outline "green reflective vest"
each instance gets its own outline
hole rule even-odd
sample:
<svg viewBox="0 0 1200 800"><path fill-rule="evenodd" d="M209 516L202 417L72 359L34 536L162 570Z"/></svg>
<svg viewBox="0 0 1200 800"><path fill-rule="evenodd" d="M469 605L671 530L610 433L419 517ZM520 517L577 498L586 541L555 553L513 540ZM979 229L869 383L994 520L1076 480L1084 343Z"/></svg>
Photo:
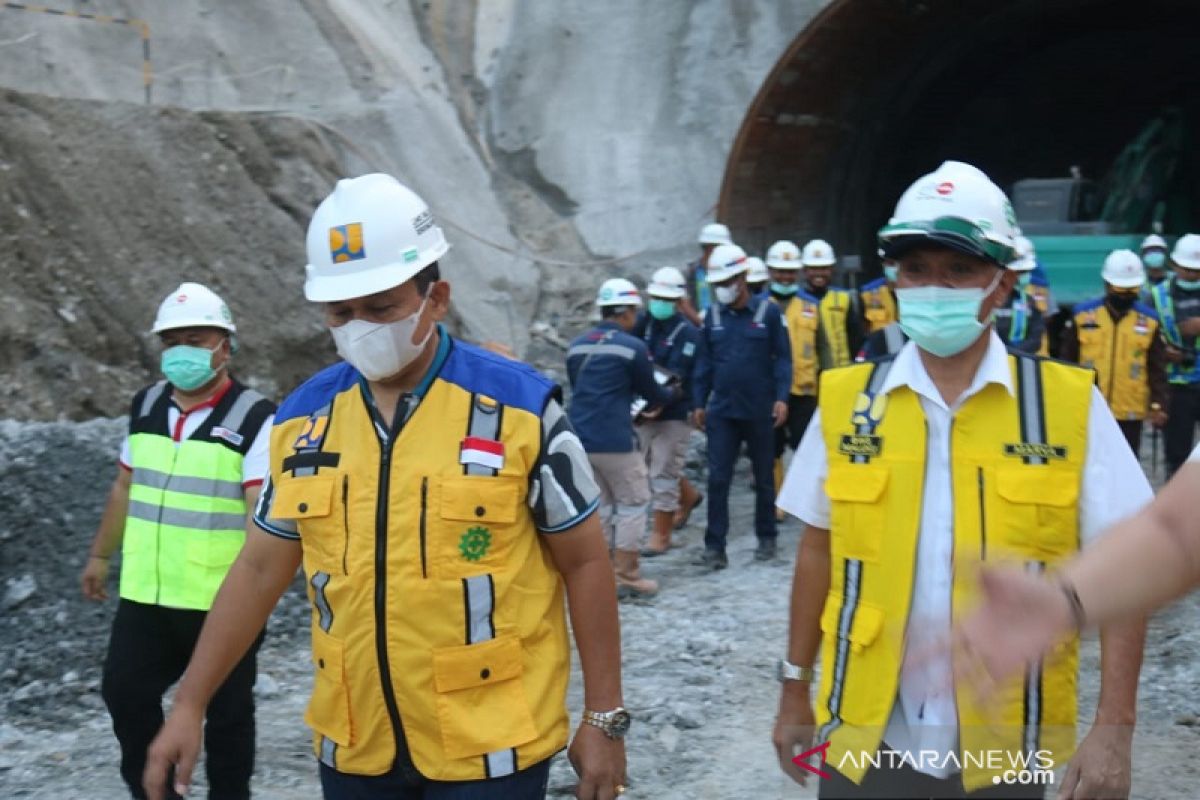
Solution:
<svg viewBox="0 0 1200 800"><path fill-rule="evenodd" d="M167 419L171 403L170 385L163 381L138 393L132 406L129 445L132 479L123 541L120 597L136 602L179 608L207 610L243 543L246 513L243 485L243 460L259 431L275 409L272 403L235 380L200 427L188 438L176 444L172 438Z"/></svg>

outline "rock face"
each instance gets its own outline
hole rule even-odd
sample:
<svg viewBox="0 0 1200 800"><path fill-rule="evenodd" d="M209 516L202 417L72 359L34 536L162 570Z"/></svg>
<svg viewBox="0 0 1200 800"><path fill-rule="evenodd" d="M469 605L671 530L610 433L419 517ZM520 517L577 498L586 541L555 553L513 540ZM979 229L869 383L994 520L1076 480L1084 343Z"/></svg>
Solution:
<svg viewBox="0 0 1200 800"><path fill-rule="evenodd" d="M152 105L144 104L136 28L3 8L0 107L0 270L6 289L0 298L0 416L42 419L121 415L133 391L156 377L158 345L146 332L159 299L182 280L201 280L223 293L233 309L245 344L237 369L248 382L277 397L333 356L317 312L302 300L303 230L314 206L340 175L391 171L426 196L454 246L443 265L455 288L452 328L469 339L501 341L548 371L562 367L555 336L531 336L531 322L568 336L585 323L595 285L613 273L642 278L662 263L681 264L692 255L694 230L711 214L730 142L759 82L822 2L583 3L324 0L287 4L159 3L148 0L91 0L78 10L144 20L149 25L153 71Z"/></svg>

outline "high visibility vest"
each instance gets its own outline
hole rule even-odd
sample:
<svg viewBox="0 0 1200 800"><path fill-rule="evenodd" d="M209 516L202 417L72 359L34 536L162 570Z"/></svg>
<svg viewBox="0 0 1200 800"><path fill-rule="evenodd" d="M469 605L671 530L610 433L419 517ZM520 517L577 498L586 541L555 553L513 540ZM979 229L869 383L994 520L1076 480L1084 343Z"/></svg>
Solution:
<svg viewBox="0 0 1200 800"><path fill-rule="evenodd" d="M529 479L542 450L541 414L557 390L554 384L527 366L455 341L419 404L389 444L376 432L359 374L345 362L331 367L304 383L281 407L271 436L271 517L297 523L313 616L311 632L315 680L305 719L313 731L314 752L324 764L346 774L379 775L391 769L403 742L417 770L432 781L463 781L502 777L550 757L566 745L569 730L565 699L570 668L563 585L529 511ZM459 461L467 439L490 452L491 467ZM565 503L566 497L534 498L534 503Z"/></svg>
<svg viewBox="0 0 1200 800"><path fill-rule="evenodd" d="M869 326L869 332L874 332L880 330L897 321L898 317L894 293L883 277L864 285L860 292L865 317Z"/></svg>
<svg viewBox="0 0 1200 800"><path fill-rule="evenodd" d="M825 488L831 503L831 582L820 623L823 634L821 679L815 707L819 742L830 741L828 759L855 782L861 781L867 766L861 754L877 752L896 699L914 582L926 456L926 425L918 395L905 386L879 394L893 358L826 372L822 377L819 413L830 465ZM1078 548L1078 501L1086 452L1092 373L1077 367L1024 355L1009 355L1017 397L993 383L965 402L954 417L951 435L953 511L952 612L956 619L979 600L976 572L979 561L1015 561L1038 573L1069 558ZM1064 764L1075 746L1077 642L1074 638L1016 680L999 687L992 703L983 708L966 685L956 692L964 785L969 792L993 784L986 751L1050 751L1056 764Z"/></svg>
<svg viewBox="0 0 1200 800"><path fill-rule="evenodd" d="M801 289L789 300L781 301L790 340L793 369L793 377L790 394L800 396L816 396L820 370L852 363L853 357L847 332L847 317L852 311L853 305L851 292L831 287L820 300ZM830 352L830 364L820 364L817 336L824 336Z"/></svg>
<svg viewBox="0 0 1200 800"><path fill-rule="evenodd" d="M129 442L131 482L122 549L120 597L137 602L179 608L207 610L227 572L243 545L247 513L243 485L243 459L275 406L268 399L235 381L193 435L176 444L167 423L172 391L164 380L138 393L132 406Z"/></svg>
<svg viewBox="0 0 1200 800"><path fill-rule="evenodd" d="M1168 279L1152 287L1150 291L1165 340L1171 345L1186 352L1195 348L1186 345L1176 319L1174 302L1171 292L1173 281ZM1169 383L1182 385L1200 383L1200 359L1189 367L1182 364L1168 363L1167 370Z"/></svg>
<svg viewBox="0 0 1200 800"><path fill-rule="evenodd" d="M1035 303L1035 307L1040 308L1035 296L1031 291L1031 287L1027 287L1026 291L1019 294L1017 298L1012 301L1011 308L1011 322L1006 343L1015 346L1027 338L1030 319L1032 313L1029 306L1031 300ZM1036 354L1046 357L1049 353L1047 335L1044 331Z"/></svg>
<svg viewBox="0 0 1200 800"><path fill-rule="evenodd" d="M1080 365L1095 370L1097 374L1097 383L1117 420L1142 420L1145 416L1149 400L1148 353L1158 331L1157 314L1151 309L1138 302L1115 323L1102 297L1075 307L1074 321L1079 341Z"/></svg>

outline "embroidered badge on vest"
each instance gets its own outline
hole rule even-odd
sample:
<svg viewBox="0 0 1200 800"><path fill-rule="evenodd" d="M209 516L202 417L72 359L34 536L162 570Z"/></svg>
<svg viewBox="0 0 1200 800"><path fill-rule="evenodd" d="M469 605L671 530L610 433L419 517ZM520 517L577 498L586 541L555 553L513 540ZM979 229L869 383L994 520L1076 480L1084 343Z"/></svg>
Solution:
<svg viewBox="0 0 1200 800"><path fill-rule="evenodd" d="M469 561L476 562L483 558L490 547L492 538L488 529L484 527L472 527L463 533L459 545L459 550L463 558Z"/></svg>
<svg viewBox="0 0 1200 800"><path fill-rule="evenodd" d="M1002 445L1005 456L1022 458L1067 459L1068 447L1034 443L1015 443Z"/></svg>
<svg viewBox="0 0 1200 800"><path fill-rule="evenodd" d="M475 464L492 469L498 470L503 468L505 461L505 447L503 442L474 436L467 436L461 441L459 464Z"/></svg>
<svg viewBox="0 0 1200 800"><path fill-rule="evenodd" d="M305 423L298 437L293 445L293 450L319 448L328 426L328 416L320 416L318 417L310 417Z"/></svg>
<svg viewBox="0 0 1200 800"><path fill-rule="evenodd" d="M214 437L223 439L236 447L240 446L244 442L244 437L236 432L221 426L216 426L211 430Z"/></svg>
<svg viewBox="0 0 1200 800"><path fill-rule="evenodd" d="M838 447L839 453L851 456L862 456L873 457L881 455L883 441L883 437L875 435L843 434Z"/></svg>

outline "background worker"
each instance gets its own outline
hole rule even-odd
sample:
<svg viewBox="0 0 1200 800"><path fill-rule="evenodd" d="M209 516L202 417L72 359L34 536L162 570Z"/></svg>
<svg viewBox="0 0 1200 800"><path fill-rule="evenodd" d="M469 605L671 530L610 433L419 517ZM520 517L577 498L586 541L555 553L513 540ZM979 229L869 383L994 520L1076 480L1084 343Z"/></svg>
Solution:
<svg viewBox="0 0 1200 800"><path fill-rule="evenodd" d="M1031 281L1036 264L1031 243L1023 236L1015 236L1014 241L1015 258L1007 267L1016 274L1016 280L1012 287L1007 301L995 310L995 328L1002 341L1009 347L1022 352L1043 355L1048 355L1048 343L1044 316L1031 290Z"/></svg>
<svg viewBox="0 0 1200 800"><path fill-rule="evenodd" d="M600 517L612 554L619 597L653 596L658 590L657 583L640 575L639 556L651 494L645 457L639 447L631 416L631 406L637 397L645 398L651 408L667 406L682 397L679 389L658 383L646 344L632 333L643 303L636 286L624 278L605 280L598 292L596 303L603 319L597 326L574 339L567 353L567 370L573 391L567 416L580 437L601 492Z"/></svg>
<svg viewBox="0 0 1200 800"><path fill-rule="evenodd" d="M163 721L162 696L184 671L218 587L242 547L249 509L253 508L267 470L269 432L275 405L228 374L237 331L227 305L205 285L184 282L161 303L152 330L162 342L161 370L166 379L141 390L133 397L128 434L122 446L118 472L80 580L85 598L107 600L106 582L111 556L121 547L120 597L105 663L101 689L121 750L121 774L134 798L145 798L141 780L148 747ZM256 641L233 668L209 705L205 733L209 797L215 800L249 799L255 747L253 686L256 678Z"/></svg>
<svg viewBox="0 0 1200 800"><path fill-rule="evenodd" d="M897 321L897 311L894 292L898 266L895 261L881 257L882 276L868 283L861 288L859 293L868 335L879 331Z"/></svg>
<svg viewBox="0 0 1200 800"><path fill-rule="evenodd" d="M747 261L748 266L746 281L751 294L757 297L767 297L769 274L763 259L753 256L748 256Z"/></svg>
<svg viewBox="0 0 1200 800"><path fill-rule="evenodd" d="M1161 283L1169 278L1168 256L1169 250L1166 240L1158 234L1149 234L1142 242L1140 246L1140 256L1146 270L1147 278L1147 293L1144 299L1145 302L1152 302L1148 294L1148 289Z"/></svg>
<svg viewBox="0 0 1200 800"><path fill-rule="evenodd" d="M1196 425L1200 417L1200 368L1197 364L1197 338L1200 334L1200 235L1187 234L1178 240L1170 257L1175 275L1151 288L1151 295L1166 343L1167 372L1170 389L1169 417L1164 432L1164 453L1169 477L1175 473L1188 457L1193 445Z"/></svg>
<svg viewBox="0 0 1200 800"><path fill-rule="evenodd" d="M1146 277L1139 256L1130 250L1115 250L1105 259L1102 275L1105 285L1105 296L1075 305L1073 316L1064 328L1060 358L1097 371L1097 384L1135 455L1140 454L1143 421L1148 415L1153 426L1160 430L1167 422L1168 395L1165 344L1160 335L1157 313L1137 300Z"/></svg>
<svg viewBox="0 0 1200 800"><path fill-rule="evenodd" d="M306 714L326 800L470 797L476 800L531 800L544 798L551 756L565 748L570 732L565 698L571 663L564 593L583 672L585 710L567 755L581 778L576 794L586 800L611 800L625 789L623 734L631 720L622 705L619 629L612 567L594 510L599 497L585 455L559 404L557 386L527 366L452 338L440 323L450 311L450 284L441 279L438 261L450 247L424 201L389 175L374 174L341 181L315 211L308 228L305 297L321 307L342 361L319 372L284 400L272 429L270 471L244 547L217 596L164 728L150 749L144 782L153 800L161 798L171 764L185 790L197 755L203 710L221 678L239 658L303 563L310 602L313 688Z"/></svg>
<svg viewBox="0 0 1200 800"><path fill-rule="evenodd" d="M779 675L784 682L774 739L782 769L804 782L791 757L814 741L829 743L821 768L832 774L819 787L819 797L1042 798L1044 786L998 786L1004 766L981 754L996 753L1002 761L1042 749L1063 760L1074 747L1076 723L1076 642L985 704L955 685L950 654L934 652L975 596L978 560L1013 559L1030 569L1046 570L1151 497L1150 488L1086 369L1008 351L990 325L991 311L1008 297L1016 275L1005 267L1012 259L1012 208L1002 191L976 167L948 161L913 184L901 197L890 221L879 233L880 243L900 264L897 293L901 322L912 340L893 358L824 373L818 410L791 466L779 504L805 522L793 584L789 644ZM1127 797L1131 742L1144 627L1136 621L1108 627L1102 633L1102 685L1098 717L1069 767L1064 783L1076 797ZM844 757L881 749L908 756L874 765ZM818 649L823 663L814 716L811 688Z"/></svg>
<svg viewBox="0 0 1200 800"><path fill-rule="evenodd" d="M776 552L777 526L773 507L772 450L773 428L783 425L787 418L787 391L792 372L787 333L778 307L764 298L752 297L746 284L746 253L737 245L723 245L714 249L709 264L709 280L714 289L714 303L704 315L693 380L694 402L693 418L697 427L706 432L708 441L708 520L705 536L705 550L698 563L714 571L728 566L726 547L729 524L728 498L734 465L743 442L751 459L755 488L756 560L771 560Z"/></svg>
<svg viewBox="0 0 1200 800"><path fill-rule="evenodd" d="M637 435L648 470L653 514L651 537L641 555L657 556L671 548L671 536L678 515L687 515L703 498L684 476L683 471L687 450L693 428L689 421L692 405L692 382L699 332L679 311L679 306L686 293L685 278L675 267L663 267L655 272L647 288L649 299L647 313L641 316L633 333L645 342L654 366L668 372L677 379L682 395L677 400L643 415L638 425Z"/></svg>
<svg viewBox="0 0 1200 800"><path fill-rule="evenodd" d="M728 229L724 224L713 222L703 226L699 233L698 238L701 254L698 259L687 266L686 273L688 293L680 305L680 312L694 325L700 326L703 314L712 302L710 285L707 276L708 261L712 251L716 246L733 243Z"/></svg>

